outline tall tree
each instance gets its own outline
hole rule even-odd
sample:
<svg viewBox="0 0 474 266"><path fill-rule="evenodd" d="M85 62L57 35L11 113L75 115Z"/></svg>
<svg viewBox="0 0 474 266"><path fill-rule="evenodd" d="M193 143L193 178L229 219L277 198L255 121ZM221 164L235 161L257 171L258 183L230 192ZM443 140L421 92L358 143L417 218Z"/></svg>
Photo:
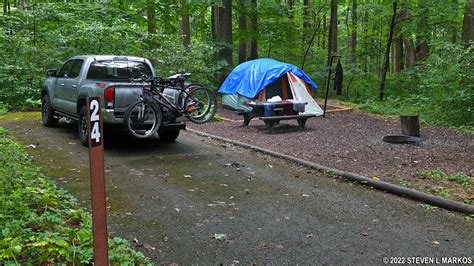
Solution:
<svg viewBox="0 0 474 266"><path fill-rule="evenodd" d="M310 15L309 10L310 6L310 1L308 0L303 0L303 32L302 39L303 47L306 42L307 42L308 38L306 37L309 33L310 23Z"/></svg>
<svg viewBox="0 0 474 266"><path fill-rule="evenodd" d="M218 52L218 58L223 59L227 62L227 69L225 73L219 77L219 84L222 84L227 74L233 66L232 43L232 0L222 0L222 6L217 6L215 15L216 19L215 23L216 29L215 34L216 32L217 41L220 43L221 47Z"/></svg>
<svg viewBox="0 0 474 266"><path fill-rule="evenodd" d="M148 33L153 34L155 34L157 31L156 24L156 20L155 1L153 0L147 0L147 19Z"/></svg>
<svg viewBox="0 0 474 266"><path fill-rule="evenodd" d="M330 22L329 26L328 47L328 59L327 63L329 67L330 58L332 55L336 55L337 53L337 38L338 34L337 29L338 29L337 25L338 21L337 20L337 16L338 0L331 0L331 7Z"/></svg>
<svg viewBox="0 0 474 266"><path fill-rule="evenodd" d="M356 51L357 45L357 0L353 0L352 3L352 15L351 17L352 21L352 25L351 44L351 63L355 65L357 62L357 55Z"/></svg>
<svg viewBox="0 0 474 266"><path fill-rule="evenodd" d="M403 41L401 37L399 36L398 35L395 39L395 73L399 73L403 70L404 66L403 61Z"/></svg>
<svg viewBox="0 0 474 266"><path fill-rule="evenodd" d="M384 65L382 71L382 76L380 86L380 92L379 99L382 101L384 98L385 85L386 77L389 66L390 49L392 42L393 35L394 29L396 23L397 11L397 0L393 1L393 12L390 27L386 50L384 60Z"/></svg>
<svg viewBox="0 0 474 266"><path fill-rule="evenodd" d="M420 21L418 29L417 43L418 57L419 60L423 60L427 58L429 51L429 47L428 43L430 35L430 31L428 23L428 3L424 1L421 1L419 5L420 7Z"/></svg>
<svg viewBox="0 0 474 266"><path fill-rule="evenodd" d="M150 36L149 43L149 47L152 51L157 48L157 43L155 42L154 37L153 35L156 34L157 30L156 25L156 12L155 8L156 8L154 0L147 0L147 22L148 32ZM149 59L153 66L157 66L158 60L153 57Z"/></svg>
<svg viewBox="0 0 474 266"><path fill-rule="evenodd" d="M458 25L457 25L455 17L451 21L450 29L451 33L451 43L455 44L457 42L458 32ZM451 7L453 10L457 10L458 8L458 0L451 0Z"/></svg>
<svg viewBox="0 0 474 266"><path fill-rule="evenodd" d="M238 56L239 64L245 62L247 58L247 21L246 8L246 4L247 0L238 0L239 22L239 45Z"/></svg>
<svg viewBox="0 0 474 266"><path fill-rule="evenodd" d="M293 52L293 47L295 47L296 43L296 36L294 28L295 26L295 0L287 0L288 8L288 14L290 22L291 27L289 31L288 30L289 38L289 45L285 47L288 49L285 53L287 55L291 58L293 58L294 57Z"/></svg>
<svg viewBox="0 0 474 266"><path fill-rule="evenodd" d="M369 69L369 59L368 55L369 45L368 35L369 29L368 23L369 21L368 10L365 10L364 13L363 20L362 18L363 24L362 22L363 28L362 40L363 46L364 56L363 56L361 61L362 61L363 70L367 73Z"/></svg>
<svg viewBox="0 0 474 266"><path fill-rule="evenodd" d="M467 0L466 6L465 7L463 23L462 39L466 48L468 47L470 42L474 40L474 0Z"/></svg>
<svg viewBox="0 0 474 266"><path fill-rule="evenodd" d="M190 20L188 8L187 0L181 0L182 6L181 10L182 20L182 29L183 41L183 45L186 49L189 47L190 41Z"/></svg>
<svg viewBox="0 0 474 266"><path fill-rule="evenodd" d="M250 49L250 54L249 59L257 59L258 57L258 48L257 44L258 30L258 12L257 8L258 8L257 4L257 0L251 0L251 17L250 28L251 32Z"/></svg>
<svg viewBox="0 0 474 266"><path fill-rule="evenodd" d="M326 13L323 17L323 23L322 38L320 38L322 42L321 44L321 48L324 49L326 49L326 40L327 24L327 18Z"/></svg>
<svg viewBox="0 0 474 266"><path fill-rule="evenodd" d="M404 34L403 38L403 42L405 47L406 55L406 68L412 68L415 64L415 47L412 36L409 34ZM410 15L408 9L408 7L409 1L405 0L405 3L400 15L400 19L403 20L408 20L410 19Z"/></svg>
<svg viewBox="0 0 474 266"><path fill-rule="evenodd" d="M211 7L211 38L215 41L217 38L216 30L217 26L217 6L213 5Z"/></svg>

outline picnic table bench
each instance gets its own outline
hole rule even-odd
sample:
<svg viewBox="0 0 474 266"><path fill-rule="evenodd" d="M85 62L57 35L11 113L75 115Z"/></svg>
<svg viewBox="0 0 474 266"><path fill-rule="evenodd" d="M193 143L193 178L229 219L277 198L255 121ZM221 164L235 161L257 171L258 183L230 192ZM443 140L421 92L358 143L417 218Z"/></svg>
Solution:
<svg viewBox="0 0 474 266"><path fill-rule="evenodd" d="M264 122L271 135L274 133L274 125L279 123L282 120L297 120L300 128L304 130L307 119L313 117L317 116L314 114L301 114L281 115L265 116L263 111L264 103L248 103L247 101L246 105L252 107L252 111L239 111L238 114L243 115L244 119L243 126L248 126L251 120L255 117L260 117L258 118ZM286 105L281 103L273 103L273 113L282 114Z"/></svg>
<svg viewBox="0 0 474 266"><path fill-rule="evenodd" d="M280 120L290 120L294 119L298 121L299 126L303 131L305 128L306 120L311 117L315 117L317 115L311 114L300 114L298 115L287 115L281 116L263 117L259 117L259 119L264 121L266 126L270 133L270 134L274 134L274 130L273 125L278 124Z"/></svg>

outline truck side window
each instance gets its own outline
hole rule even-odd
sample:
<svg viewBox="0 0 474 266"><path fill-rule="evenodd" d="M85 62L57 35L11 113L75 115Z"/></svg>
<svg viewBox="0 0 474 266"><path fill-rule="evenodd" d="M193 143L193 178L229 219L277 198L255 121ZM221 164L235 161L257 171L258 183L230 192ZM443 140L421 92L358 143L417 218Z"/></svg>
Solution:
<svg viewBox="0 0 474 266"><path fill-rule="evenodd" d="M65 75L69 75L69 73L71 69L74 62L74 60L70 60L65 63L61 69L58 75L59 78L63 78L68 77Z"/></svg>
<svg viewBox="0 0 474 266"><path fill-rule="evenodd" d="M84 60L80 59L76 60L74 60L74 63L69 73L69 78L76 78L80 73L82 66L84 62Z"/></svg>

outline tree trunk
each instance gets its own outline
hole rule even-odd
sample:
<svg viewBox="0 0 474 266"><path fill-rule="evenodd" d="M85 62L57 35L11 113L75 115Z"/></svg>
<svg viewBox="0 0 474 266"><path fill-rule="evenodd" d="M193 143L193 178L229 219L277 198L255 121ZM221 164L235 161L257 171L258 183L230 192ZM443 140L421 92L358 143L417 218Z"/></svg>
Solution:
<svg viewBox="0 0 474 266"><path fill-rule="evenodd" d="M225 72L221 74L218 80L220 86L223 82L228 73L233 67L232 44L232 0L223 0L221 7L216 7L216 34L217 40L221 46L220 50L218 52L218 59L224 59L227 63L227 68Z"/></svg>
<svg viewBox="0 0 474 266"><path fill-rule="evenodd" d="M429 46L426 40L426 37L420 37L421 39L419 45L419 60L421 61L425 60L428 56L429 52Z"/></svg>
<svg viewBox="0 0 474 266"><path fill-rule="evenodd" d="M326 49L326 40L327 24L327 19L325 14L323 17L323 30L322 35L323 35L321 39L322 41L322 46L321 44L322 49Z"/></svg>
<svg viewBox="0 0 474 266"><path fill-rule="evenodd" d="M462 39L465 47L469 47L469 43L474 40L474 0L468 0L465 9L463 23Z"/></svg>
<svg viewBox="0 0 474 266"><path fill-rule="evenodd" d="M391 22L390 27L389 35L387 43L387 46L385 54L385 58L384 66L382 71L382 75L380 87L380 98L379 96L380 101L383 101L384 97L385 82L387 73L389 66L390 49L392 42L394 28L397 15L397 1L393 1L393 13Z"/></svg>
<svg viewBox="0 0 474 266"><path fill-rule="evenodd" d="M187 0L182 0L182 25L183 45L186 50L187 49L189 48L190 40L190 20L187 3Z"/></svg>
<svg viewBox="0 0 474 266"><path fill-rule="evenodd" d="M153 34L154 34L157 32L156 27L156 20L155 5L155 1L153 0L147 0L147 19L148 33Z"/></svg>
<svg viewBox="0 0 474 266"><path fill-rule="evenodd" d="M286 45L286 48L285 55L289 57L289 58L293 58L295 57L293 53L294 49L296 45L295 20L295 0L287 0L288 8L288 15L290 22L290 30L288 31L289 37L289 45Z"/></svg>
<svg viewBox="0 0 474 266"><path fill-rule="evenodd" d="M217 27L217 7L213 5L212 7L211 5L211 36L214 41L217 39L216 29Z"/></svg>
<svg viewBox="0 0 474 266"><path fill-rule="evenodd" d="M303 48L308 40L307 36L309 35L310 21L309 4L309 0L303 0L303 26L302 45Z"/></svg>
<svg viewBox="0 0 474 266"><path fill-rule="evenodd" d="M412 68L415 64L415 49L413 41L411 37L404 37L403 41L406 49L406 65L405 63L406 68Z"/></svg>
<svg viewBox="0 0 474 266"><path fill-rule="evenodd" d="M149 47L151 51L155 50L157 46L153 35L157 33L156 24L156 18L155 1L153 0L147 0L147 20L148 32L150 36L149 39ZM151 64L156 67L157 63L158 65L158 60L152 56L150 59Z"/></svg>
<svg viewBox="0 0 474 266"><path fill-rule="evenodd" d="M389 73L394 73L395 69L395 44L392 40L392 42L390 50L390 62Z"/></svg>
<svg viewBox="0 0 474 266"><path fill-rule="evenodd" d="M403 57L403 42L401 37L399 35L395 40L395 73L399 73L403 70L404 66Z"/></svg>
<svg viewBox="0 0 474 266"><path fill-rule="evenodd" d="M450 35L451 43L454 44L457 42L458 32L458 26L454 17L449 28L451 34ZM453 10L457 10L458 8L458 0L451 0L451 7Z"/></svg>
<svg viewBox="0 0 474 266"><path fill-rule="evenodd" d="M357 61L357 56L356 52L357 44L357 0L353 0L352 5L352 25L351 44L351 63L354 65L356 65Z"/></svg>
<svg viewBox="0 0 474 266"><path fill-rule="evenodd" d="M327 64L329 67L330 58L332 55L336 55L337 53L337 38L338 34L337 29L337 10L338 0L331 0L331 12L329 28L328 45L328 57Z"/></svg>
<svg viewBox="0 0 474 266"><path fill-rule="evenodd" d="M246 8L246 0L239 0L238 4L239 6L239 53L238 51L239 57L239 64L245 62L247 58L247 29Z"/></svg>
<svg viewBox="0 0 474 266"><path fill-rule="evenodd" d="M351 29L349 25L349 15L350 11L349 8L346 8L345 11L345 16L344 23L346 27L346 34L347 32L346 39L346 47L348 47L348 50L351 46ZM347 59L351 60L349 55Z"/></svg>
<svg viewBox="0 0 474 266"><path fill-rule="evenodd" d="M369 11L365 10L363 20L363 38L363 50L367 52L369 48L368 43L367 37L368 35L368 28L369 30L368 23L368 12ZM363 60L362 64L364 72L367 73L369 70L369 60L368 53L366 52L366 53L363 57L362 62Z"/></svg>
<svg viewBox="0 0 474 266"><path fill-rule="evenodd" d="M415 64L415 46L412 38L410 35L407 35L403 36L403 41L406 51L406 68L412 68ZM409 14L407 7L407 3L405 0L405 6L401 12L401 14L400 18L404 20L408 19L410 15Z"/></svg>
<svg viewBox="0 0 474 266"><path fill-rule="evenodd" d="M250 60L259 58L258 57L258 49L257 45L258 29L258 24L257 19L258 15L257 4L257 0L251 0L251 21L250 25L251 31L250 50L250 54L249 58Z"/></svg>
<svg viewBox="0 0 474 266"><path fill-rule="evenodd" d="M428 11L427 3L423 1L419 3L421 14L420 24L417 30L421 33L417 36L418 48L417 46L419 53L418 60L421 61L425 60L428 56L429 50L428 40L429 42L430 33L428 21L428 15L429 9Z"/></svg>

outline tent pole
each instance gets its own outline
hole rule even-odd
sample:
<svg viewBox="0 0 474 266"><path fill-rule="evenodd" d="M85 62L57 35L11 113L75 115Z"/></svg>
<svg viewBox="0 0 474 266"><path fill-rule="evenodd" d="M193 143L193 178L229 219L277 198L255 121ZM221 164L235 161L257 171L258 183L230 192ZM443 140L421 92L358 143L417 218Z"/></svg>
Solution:
<svg viewBox="0 0 474 266"><path fill-rule="evenodd" d="M338 58L342 57L338 55L333 55L332 57L331 55L329 62L329 66L327 82L326 92L325 96L325 100L323 114L323 119L325 116L326 112L327 104L329 89L331 73L332 64L333 62L333 58L340 57Z"/></svg>

